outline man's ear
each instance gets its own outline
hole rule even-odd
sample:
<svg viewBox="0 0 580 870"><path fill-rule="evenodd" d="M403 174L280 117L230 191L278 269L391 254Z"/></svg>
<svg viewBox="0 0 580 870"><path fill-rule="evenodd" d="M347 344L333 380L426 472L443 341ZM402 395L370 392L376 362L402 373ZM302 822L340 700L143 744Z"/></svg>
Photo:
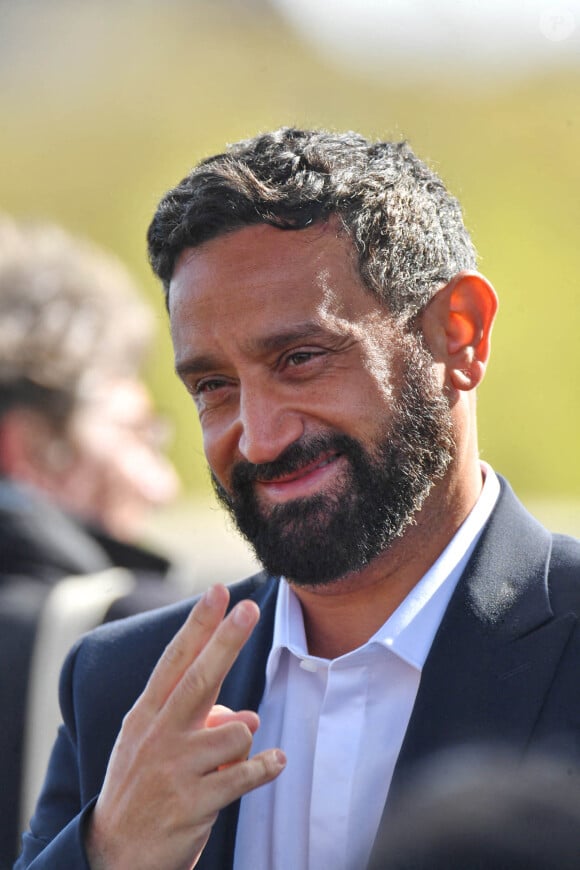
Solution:
<svg viewBox="0 0 580 870"><path fill-rule="evenodd" d="M498 304L497 295L488 280L477 272L461 271L438 291L426 307L420 321L425 340L436 361L444 363L450 384L457 390L468 391L474 389L482 381L489 357L491 333Z"/></svg>

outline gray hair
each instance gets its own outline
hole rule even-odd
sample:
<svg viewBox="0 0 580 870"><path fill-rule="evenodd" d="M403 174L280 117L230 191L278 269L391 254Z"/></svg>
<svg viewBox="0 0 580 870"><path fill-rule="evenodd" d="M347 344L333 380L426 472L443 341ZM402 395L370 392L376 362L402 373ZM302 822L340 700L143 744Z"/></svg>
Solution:
<svg viewBox="0 0 580 870"><path fill-rule="evenodd" d="M57 419L66 416L94 381L111 376L133 376L137 374L152 336L153 322L148 306L139 298L139 293L129 273L117 259L85 241L73 237L57 226L42 224L21 224L0 214L0 415L17 404L34 407Z"/></svg>
<svg viewBox="0 0 580 870"><path fill-rule="evenodd" d="M361 277L365 285L382 299L394 316L413 317L440 287L461 270L475 268L476 255L457 200L449 194L439 177L420 160L406 142L372 142L357 134L283 128L230 146L226 152L204 160L162 198L148 231L149 255L153 270L162 281L167 295L177 259L182 251L245 226L264 223L283 229L300 229L337 216L356 249Z"/></svg>

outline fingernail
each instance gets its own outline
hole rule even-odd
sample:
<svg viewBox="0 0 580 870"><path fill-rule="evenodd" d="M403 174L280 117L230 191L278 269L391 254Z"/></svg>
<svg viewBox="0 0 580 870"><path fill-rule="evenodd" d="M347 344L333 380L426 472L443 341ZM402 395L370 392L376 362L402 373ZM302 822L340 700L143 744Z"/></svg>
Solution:
<svg viewBox="0 0 580 870"><path fill-rule="evenodd" d="M287 760L285 755L282 750L277 749L273 753L273 757L275 764L279 769L283 769L286 765Z"/></svg>
<svg viewBox="0 0 580 870"><path fill-rule="evenodd" d="M254 611L242 602L234 608L233 615L233 622L240 627L244 627L245 628L252 624L254 620Z"/></svg>
<svg viewBox="0 0 580 870"><path fill-rule="evenodd" d="M217 605L219 597L216 587L211 586L206 592L205 597L206 602L211 608Z"/></svg>

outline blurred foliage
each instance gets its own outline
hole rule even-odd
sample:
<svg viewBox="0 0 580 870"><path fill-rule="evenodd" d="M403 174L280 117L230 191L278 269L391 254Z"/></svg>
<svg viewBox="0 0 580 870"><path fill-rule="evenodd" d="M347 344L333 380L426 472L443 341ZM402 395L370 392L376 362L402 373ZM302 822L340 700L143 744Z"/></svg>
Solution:
<svg viewBox="0 0 580 870"><path fill-rule="evenodd" d="M406 138L440 173L461 202L481 257L481 269L497 287L501 303L491 366L480 396L481 453L524 494L576 496L580 490L580 466L575 457L580 425L578 336L580 323L578 300L580 201L580 70L570 69L516 81L444 82L434 73L430 80L411 85L391 72L372 81L329 65L312 54L263 2L162 2L127 0L100 2L5 0L0 3L0 208L19 216L35 216L58 221L115 251L129 264L158 312L160 331L147 376L159 404L176 422L175 459L189 489L205 491L207 480L194 410L175 378L162 298L146 264L144 236L158 198L202 157L222 149L226 143L284 124L354 129L373 137Z"/></svg>

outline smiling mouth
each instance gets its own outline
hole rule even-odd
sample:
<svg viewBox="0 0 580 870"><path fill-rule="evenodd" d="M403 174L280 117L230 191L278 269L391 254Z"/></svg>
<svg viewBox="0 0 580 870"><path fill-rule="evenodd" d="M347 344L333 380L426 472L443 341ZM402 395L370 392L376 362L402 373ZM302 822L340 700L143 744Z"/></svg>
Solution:
<svg viewBox="0 0 580 870"><path fill-rule="evenodd" d="M257 490L268 502L281 504L288 501L311 497L320 493L329 486L332 486L342 459L346 458L342 452L325 452L321 457L290 472L271 478L256 479L255 484Z"/></svg>
<svg viewBox="0 0 580 870"><path fill-rule="evenodd" d="M256 482L262 485L281 485L302 479L319 470L335 462L342 454L334 452L326 454L320 458L284 475L280 475L275 477L261 478L257 478Z"/></svg>

